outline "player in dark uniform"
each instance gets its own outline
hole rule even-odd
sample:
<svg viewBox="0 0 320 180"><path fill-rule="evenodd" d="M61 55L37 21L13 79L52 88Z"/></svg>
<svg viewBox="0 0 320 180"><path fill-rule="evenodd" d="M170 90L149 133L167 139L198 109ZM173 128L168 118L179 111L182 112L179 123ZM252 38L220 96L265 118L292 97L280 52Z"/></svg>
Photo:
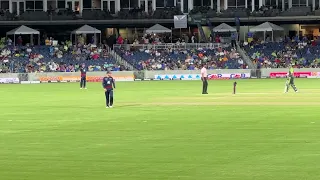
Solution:
<svg viewBox="0 0 320 180"><path fill-rule="evenodd" d="M86 75L87 71L84 64L83 64L80 69L81 74L80 85L80 89L84 89L83 88L87 89L86 86Z"/></svg>
<svg viewBox="0 0 320 180"><path fill-rule="evenodd" d="M290 64L290 67L287 80L286 82L285 89L284 93L287 93L289 89L290 85L291 86L297 94L298 90L295 85L294 82L294 69Z"/></svg>
<svg viewBox="0 0 320 180"><path fill-rule="evenodd" d="M109 72L111 71L107 72L107 76L103 78L102 85L104 89L105 93L106 101L106 108L112 108L113 106L113 89L115 89L115 81L113 77L112 76L111 72Z"/></svg>

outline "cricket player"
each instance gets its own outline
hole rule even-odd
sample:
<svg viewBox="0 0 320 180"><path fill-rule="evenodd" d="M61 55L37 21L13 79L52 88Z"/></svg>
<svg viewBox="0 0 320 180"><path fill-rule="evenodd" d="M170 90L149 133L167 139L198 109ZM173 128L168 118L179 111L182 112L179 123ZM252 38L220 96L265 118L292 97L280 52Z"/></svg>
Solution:
<svg viewBox="0 0 320 180"><path fill-rule="evenodd" d="M105 93L106 101L106 108L112 108L113 106L113 89L115 89L115 81L110 71L108 71L107 74L107 76L103 78L102 85L104 89Z"/></svg>
<svg viewBox="0 0 320 180"><path fill-rule="evenodd" d="M291 64L290 66L289 66L289 71L287 79L285 86L285 90L284 93L288 93L289 87L291 86L297 94L298 90L295 85L294 82L294 69Z"/></svg>
<svg viewBox="0 0 320 180"><path fill-rule="evenodd" d="M201 70L201 79L203 83L203 87L202 94L208 94L207 91L208 84L207 80L208 76L206 66L206 64L203 64L203 66Z"/></svg>
<svg viewBox="0 0 320 180"><path fill-rule="evenodd" d="M80 69L81 74L80 85L80 89L87 89L86 86L86 74L87 72L84 64L83 63Z"/></svg>

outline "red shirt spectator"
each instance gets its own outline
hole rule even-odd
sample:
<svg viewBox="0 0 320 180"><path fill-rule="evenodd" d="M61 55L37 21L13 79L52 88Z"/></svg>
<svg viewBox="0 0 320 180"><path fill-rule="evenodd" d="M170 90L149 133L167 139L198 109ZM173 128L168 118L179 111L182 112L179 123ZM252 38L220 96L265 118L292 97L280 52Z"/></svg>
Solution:
<svg viewBox="0 0 320 180"><path fill-rule="evenodd" d="M218 36L215 37L215 42L218 43L222 42L220 41L220 37Z"/></svg>
<svg viewBox="0 0 320 180"><path fill-rule="evenodd" d="M92 57L92 59L96 60L99 59L99 55L97 54L93 54Z"/></svg>
<svg viewBox="0 0 320 180"><path fill-rule="evenodd" d="M23 41L21 36L19 36L17 40L18 45L21 46Z"/></svg>
<svg viewBox="0 0 320 180"><path fill-rule="evenodd" d="M123 44L123 40L124 41L122 37L120 35L117 40L117 44Z"/></svg>

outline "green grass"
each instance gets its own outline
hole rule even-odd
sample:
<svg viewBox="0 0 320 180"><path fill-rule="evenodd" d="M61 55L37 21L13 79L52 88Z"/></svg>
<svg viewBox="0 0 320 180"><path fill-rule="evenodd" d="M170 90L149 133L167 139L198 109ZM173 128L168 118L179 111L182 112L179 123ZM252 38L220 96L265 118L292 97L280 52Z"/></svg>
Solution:
<svg viewBox="0 0 320 180"><path fill-rule="evenodd" d="M238 95L232 95L232 81L209 81L209 95L201 95L201 81L118 82L115 92L115 108L105 110L104 94L100 83L88 83L88 90L80 90L78 83L64 84L0 85L0 180L176 180L180 179L187 180L317 180L320 176L319 168L320 156L320 79L295 79L300 92L296 93L283 94L285 79L271 79L269 80L238 80Z"/></svg>

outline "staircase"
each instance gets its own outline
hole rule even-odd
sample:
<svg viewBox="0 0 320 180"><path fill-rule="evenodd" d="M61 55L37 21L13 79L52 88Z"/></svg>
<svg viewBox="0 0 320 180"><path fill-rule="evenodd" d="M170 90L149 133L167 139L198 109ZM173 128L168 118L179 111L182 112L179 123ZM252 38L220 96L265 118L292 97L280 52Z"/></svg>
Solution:
<svg viewBox="0 0 320 180"><path fill-rule="evenodd" d="M201 19L199 20L197 20L193 17L191 17L192 22L197 25L199 33L200 33L200 42L204 42L204 43L208 42L205 34L201 24Z"/></svg>
<svg viewBox="0 0 320 180"><path fill-rule="evenodd" d="M255 69L257 68L255 64L253 64L252 60L250 58L247 54L244 49L242 49L239 45L239 43L237 43L237 50L239 54L242 58L245 63L249 66L249 69Z"/></svg>
<svg viewBox="0 0 320 180"><path fill-rule="evenodd" d="M207 24L210 30L212 36L215 34L213 30L213 27L211 21L207 18L206 22L207 20Z"/></svg>
<svg viewBox="0 0 320 180"><path fill-rule="evenodd" d="M199 31L200 33L200 42L207 42L207 39L203 29L200 23L196 23Z"/></svg>
<svg viewBox="0 0 320 180"><path fill-rule="evenodd" d="M109 47L108 46L108 50L112 56L113 57L114 57L117 63L123 65L129 69L130 70L137 70L136 68L126 61L119 55L113 50Z"/></svg>

